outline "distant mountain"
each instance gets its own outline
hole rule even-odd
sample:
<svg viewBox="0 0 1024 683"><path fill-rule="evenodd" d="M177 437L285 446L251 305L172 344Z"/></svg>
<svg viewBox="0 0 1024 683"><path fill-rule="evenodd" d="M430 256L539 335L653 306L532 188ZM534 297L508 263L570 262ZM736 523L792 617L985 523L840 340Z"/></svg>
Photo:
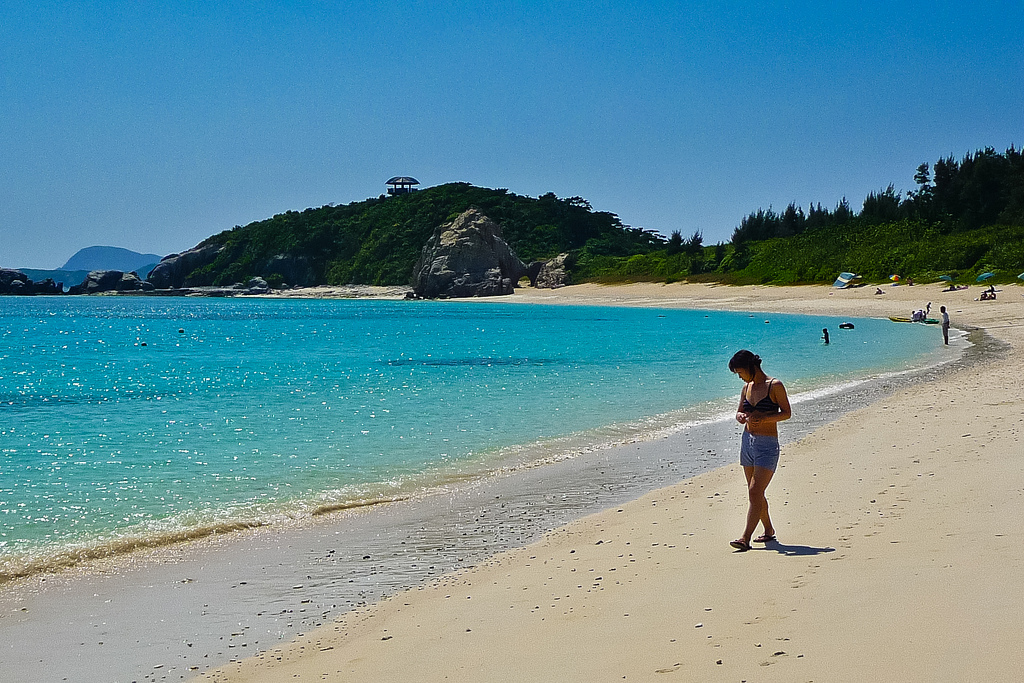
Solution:
<svg viewBox="0 0 1024 683"><path fill-rule="evenodd" d="M158 263L162 257L155 254L143 254L122 248L105 246L92 246L80 250L67 261L59 270L64 271L118 270L126 272L139 271L145 267ZM144 277L143 273L139 272L140 277Z"/></svg>

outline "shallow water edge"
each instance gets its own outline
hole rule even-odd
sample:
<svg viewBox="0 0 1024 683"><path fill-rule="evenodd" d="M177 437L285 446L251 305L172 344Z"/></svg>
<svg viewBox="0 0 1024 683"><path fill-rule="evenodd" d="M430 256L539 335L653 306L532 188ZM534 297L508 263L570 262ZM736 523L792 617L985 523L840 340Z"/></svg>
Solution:
<svg viewBox="0 0 1024 683"><path fill-rule="evenodd" d="M291 528L256 529L132 555L125 561L99 562L75 572L23 580L4 587L0 603L0 626L6 646L0 654L0 666L19 680L178 680L238 657L249 656L325 622L351 608L475 564L504 549L524 545L564 523L733 461L739 428L732 420L707 420L655 438L589 451L585 456L560 460L541 467L519 468L447 487L429 496L321 515L314 521ZM1000 345L977 332L963 357L945 365L871 379L800 405L796 416L781 429L784 445L843 415L909 385L997 357Z"/></svg>

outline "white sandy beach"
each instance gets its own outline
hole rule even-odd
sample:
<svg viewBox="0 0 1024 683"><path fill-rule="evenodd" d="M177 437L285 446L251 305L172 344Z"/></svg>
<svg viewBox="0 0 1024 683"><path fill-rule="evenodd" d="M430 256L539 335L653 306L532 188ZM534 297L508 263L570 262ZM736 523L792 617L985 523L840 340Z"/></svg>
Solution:
<svg viewBox="0 0 1024 683"><path fill-rule="evenodd" d="M745 485L738 464L715 470L557 529L533 545L497 555L486 563L364 608L282 646L203 675L214 681L619 681L623 680L846 681L1021 680L1024 668L1015 651L1024 633L1019 615L1024 611L1024 535L1017 520L1024 501L1024 445L1021 441L1023 392L1015 370L1024 367L1024 287L1004 286L995 302L974 302L981 288L943 294L938 285L887 287L877 296L873 286L841 291L823 287L734 287L690 284L584 285L554 290L519 290L513 299L523 302L663 306L859 316L905 315L931 301L933 317L946 304L955 328L984 330L995 341L996 357L962 371L951 371L857 410L784 449L780 469L767 492L780 542L743 554L727 545L740 532L746 507Z"/></svg>

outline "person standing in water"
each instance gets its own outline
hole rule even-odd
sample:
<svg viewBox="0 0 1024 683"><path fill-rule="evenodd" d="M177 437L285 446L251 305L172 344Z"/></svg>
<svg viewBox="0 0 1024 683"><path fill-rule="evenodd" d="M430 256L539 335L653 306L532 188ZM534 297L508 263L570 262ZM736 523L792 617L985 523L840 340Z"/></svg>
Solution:
<svg viewBox="0 0 1024 683"><path fill-rule="evenodd" d="M765 493L777 467L780 453L777 423L791 418L791 407L786 390L781 381L766 375L761 368L761 358L745 348L737 353L729 360L729 369L744 381L736 417L737 422L744 425L740 454L740 460L747 483L749 504L745 528L741 537L729 543L740 552L750 550L751 538L759 523L763 525L763 534L752 541L762 543L775 541L775 531L769 515L769 508Z"/></svg>
<svg viewBox="0 0 1024 683"><path fill-rule="evenodd" d="M949 344L949 331L950 323L948 314L945 306L940 306L941 320L941 326L945 346Z"/></svg>
<svg viewBox="0 0 1024 683"><path fill-rule="evenodd" d="M823 333L822 338L825 345L828 345L830 342L828 330L827 328L823 328L822 333Z"/></svg>

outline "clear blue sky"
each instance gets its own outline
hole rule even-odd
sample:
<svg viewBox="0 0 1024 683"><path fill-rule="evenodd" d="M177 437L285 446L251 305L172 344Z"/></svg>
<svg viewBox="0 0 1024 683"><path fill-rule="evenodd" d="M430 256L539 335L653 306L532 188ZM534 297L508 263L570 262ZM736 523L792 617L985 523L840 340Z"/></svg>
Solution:
<svg viewBox="0 0 1024 683"><path fill-rule="evenodd" d="M56 268L83 246L108 245L161 254L187 249L213 233L288 210L353 201L380 194L391 175L413 175L426 186L458 180L528 195L584 196L598 209L618 213L625 223L663 232L703 230L706 243L727 240L743 215L760 207L835 203L846 195L856 210L867 193L890 184L910 190L917 164L984 148L1024 144L1024 2L841 2L386 2L59 2L0 2L0 266Z"/></svg>

